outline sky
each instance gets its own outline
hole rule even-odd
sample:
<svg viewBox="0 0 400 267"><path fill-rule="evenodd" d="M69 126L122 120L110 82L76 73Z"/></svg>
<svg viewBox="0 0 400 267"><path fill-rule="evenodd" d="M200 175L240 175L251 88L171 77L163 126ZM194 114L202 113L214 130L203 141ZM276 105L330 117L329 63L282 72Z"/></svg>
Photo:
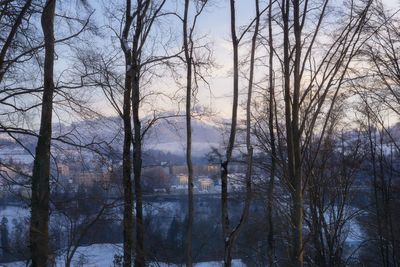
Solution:
<svg viewBox="0 0 400 267"><path fill-rule="evenodd" d="M206 36L212 42L213 52L216 67L212 69L211 76L208 80L210 87L202 86L198 92L199 104L204 106L212 110L212 112L222 117L229 117L231 113L232 95L232 79L231 75L232 63L232 52L230 40L230 13L228 0L210 0L210 5L206 8L204 13L200 16L197 28L197 34ZM251 21L254 16L254 3L250 0L236 0L237 20L238 29L242 26L246 25ZM396 0L384 0L384 3L394 9L400 8L400 1ZM100 1L94 1L92 5L96 10L98 16L102 9L98 6ZM169 82L163 87L171 89L177 86ZM109 116L113 113L112 109L103 109ZM160 104L166 109L168 109L168 103ZM181 26L177 23L177 30L181 30ZM265 2L262 6L264 8ZM242 80L242 83L246 82Z"/></svg>
<svg viewBox="0 0 400 267"><path fill-rule="evenodd" d="M218 113L223 117L229 117L231 113L232 95L232 79L230 74L232 67L232 55L230 29L230 12L228 0L216 1L211 1L212 5L208 8L206 13L201 17L199 29L209 34L214 41L215 59L220 68L214 71L212 79L210 80L213 96L211 100L212 109ZM242 26L247 26L254 16L255 13L253 0L236 0L237 25L239 29ZM400 0L383 0L383 3L391 10L396 10L400 8ZM205 103L210 100L208 90L203 90L200 94L201 100ZM261 8L265 7L265 4L262 4Z"/></svg>
<svg viewBox="0 0 400 267"><path fill-rule="evenodd" d="M232 67L232 59L230 39L230 18L229 1L225 0L209 0L209 4L202 14L199 18L196 28L196 36L206 36L207 42L212 42L213 56L216 67L211 70L211 76L208 80L210 87L204 85L198 90L199 105L211 108L213 112L223 117L229 117L231 112L232 84L230 72ZM238 25L245 25L254 17L252 8L249 4L250 0L237 0L237 9ZM91 7L95 9L94 15L96 22L100 25L104 25L110 22L104 18L104 10L102 6L102 1L90 1ZM166 83L153 85L171 92L177 90L177 86L172 80L168 79ZM111 107L104 109L103 96L99 96L95 99L99 100L99 105L104 113L108 115L114 115L115 113ZM176 20L176 25L172 26L181 32L181 24ZM170 103L159 103L166 109L170 108ZM123 1L118 2L123 4ZM168 3L173 3L173 0Z"/></svg>

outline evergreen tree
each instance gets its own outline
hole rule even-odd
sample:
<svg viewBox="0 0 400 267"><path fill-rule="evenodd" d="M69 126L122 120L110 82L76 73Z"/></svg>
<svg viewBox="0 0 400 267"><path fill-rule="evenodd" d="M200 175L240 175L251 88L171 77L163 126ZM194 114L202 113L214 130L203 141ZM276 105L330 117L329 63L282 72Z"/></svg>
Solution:
<svg viewBox="0 0 400 267"><path fill-rule="evenodd" d="M1 241L1 247L2 255L1 253L2 259L4 261L8 259L9 247L9 241L8 224L8 220L4 215L1 221L0 231Z"/></svg>
<svg viewBox="0 0 400 267"><path fill-rule="evenodd" d="M167 236L167 240L169 244L174 244L172 245L177 246L178 242L182 242L181 237L179 237L180 233L180 223L175 215L172 221L168 230Z"/></svg>

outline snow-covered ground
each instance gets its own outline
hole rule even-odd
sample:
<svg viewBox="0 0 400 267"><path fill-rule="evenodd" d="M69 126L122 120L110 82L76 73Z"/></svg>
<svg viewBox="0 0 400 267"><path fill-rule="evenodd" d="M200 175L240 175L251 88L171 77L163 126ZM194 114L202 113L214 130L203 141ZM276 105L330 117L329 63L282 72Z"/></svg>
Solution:
<svg viewBox="0 0 400 267"><path fill-rule="evenodd" d="M10 222L13 218L14 219L28 218L30 214L30 210L27 208L26 208L19 206L13 206L7 205L9 206L0 206L0 217L6 217Z"/></svg>
<svg viewBox="0 0 400 267"><path fill-rule="evenodd" d="M72 261L72 267L79 267L83 266L88 267L114 267L114 255L122 255L122 244L94 244L92 245L79 247L76 252ZM224 265L220 262L214 261L212 262L200 262L195 264L196 267L219 267ZM1 267L25 267L27 262L11 262L13 263L0 264ZM150 263L150 267L178 267L178 265L165 263L161 262L154 262ZM56 267L60 267L65 266L65 260L63 256L57 257ZM240 260L235 259L232 263L232 267L245 267L246 265Z"/></svg>
<svg viewBox="0 0 400 267"><path fill-rule="evenodd" d="M14 220L18 221L22 220L27 222L29 221L30 211L28 208L26 208L19 206L0 206L0 222L4 216L8 221L8 230L11 231L13 230L13 222Z"/></svg>
<svg viewBox="0 0 400 267"><path fill-rule="evenodd" d="M354 219L350 223L348 234L346 238L346 243L350 245L351 246L357 246L364 240L365 236L365 235L359 223Z"/></svg>

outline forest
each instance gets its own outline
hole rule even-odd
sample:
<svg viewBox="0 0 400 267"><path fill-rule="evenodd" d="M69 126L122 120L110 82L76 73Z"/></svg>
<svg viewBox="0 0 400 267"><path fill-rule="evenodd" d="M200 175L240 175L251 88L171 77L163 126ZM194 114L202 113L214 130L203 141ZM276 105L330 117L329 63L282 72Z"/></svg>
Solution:
<svg viewBox="0 0 400 267"><path fill-rule="evenodd" d="M209 266L240 267L253 266L330 267L359 266L400 267L400 139L400 2L396 0L131 0L102 1L85 0L0 0L0 267L81 267Z"/></svg>

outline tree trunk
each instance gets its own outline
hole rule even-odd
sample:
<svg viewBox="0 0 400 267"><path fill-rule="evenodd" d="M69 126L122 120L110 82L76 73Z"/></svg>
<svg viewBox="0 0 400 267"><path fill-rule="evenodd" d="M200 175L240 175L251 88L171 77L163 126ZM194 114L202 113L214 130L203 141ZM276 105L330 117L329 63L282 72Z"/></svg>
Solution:
<svg viewBox="0 0 400 267"><path fill-rule="evenodd" d="M256 12L255 27L253 35L251 48L250 67L246 111L246 131L247 167L245 180L246 188L246 193L244 207L239 222L231 232L229 225L228 200L228 165L232 155L235 140L237 117L238 95L239 67L238 54L239 41L236 34L235 1L231 0L230 4L231 16L231 32L233 48L234 80L234 93L232 119L230 138L227 149L226 160L222 165L221 179L222 183L222 192L221 196L222 202L222 224L224 236L224 267L230 267L232 264L232 252L237 239L241 231L249 216L252 193L251 183L253 159L253 148L251 144L251 114L252 92L254 76L255 56L257 38L259 30L259 22L260 18L259 1L255 0Z"/></svg>
<svg viewBox="0 0 400 267"><path fill-rule="evenodd" d="M268 24L269 52L269 106L269 132L270 136L271 156L270 178L269 183L267 195L267 209L268 231L268 238L267 236L268 244L268 260L269 266L273 266L275 255L274 226L273 223L273 198L275 178L276 165L276 161L277 155L276 150L274 128L274 108L275 110L274 102L275 100L274 83L273 58L274 54L273 40L272 23L272 7L274 1L270 0L269 4L268 17Z"/></svg>
<svg viewBox="0 0 400 267"><path fill-rule="evenodd" d="M140 67L141 62L140 61L141 49L139 45L142 37L143 24L146 19L145 15L150 3L150 0L146 0L143 4L142 0L137 1L136 13L136 20L135 31L133 39L132 52L133 87L132 96L132 115L134 131L134 135L133 146L134 150L133 155L133 164L135 189L136 227L135 261L135 266L140 267L145 267L145 256L144 235L143 212L143 204L141 182L142 154L141 122L139 117L140 101L140 77L141 71Z"/></svg>
<svg viewBox="0 0 400 267"><path fill-rule="evenodd" d="M136 245L135 247L136 251L135 262L135 266L141 267L145 267L145 258L144 235L143 212L143 203L142 196L141 179L142 157L141 123L139 117L140 94L139 87L139 75L140 71L135 72L133 87L132 98L133 121L134 125L134 162L133 166L134 170L135 192L136 224ZM138 67L134 65L134 69L138 69Z"/></svg>
<svg viewBox="0 0 400 267"><path fill-rule="evenodd" d="M54 66L54 21L56 0L48 0L44 8L41 19L41 23L44 35L45 49L44 74L44 84L42 104L41 119L39 135L33 169L32 180L31 218L30 227L30 248L33 267L43 267L47 266L48 260L48 234L49 206L50 188L49 184L50 168L50 150L52 130L52 113L54 86L53 78Z"/></svg>
<svg viewBox="0 0 400 267"><path fill-rule="evenodd" d="M124 241L124 267L132 267L133 236L133 197L131 175L132 164L131 157L131 151L130 151L132 140L131 115L130 114L131 107L130 103L131 99L131 72L127 72L125 79L125 85L123 111L124 136L123 153L123 181L124 203L124 212L123 223L124 227L123 231Z"/></svg>
<svg viewBox="0 0 400 267"><path fill-rule="evenodd" d="M124 52L126 68L123 102L123 113L122 115L124 131L123 156L123 184L124 204L123 227L123 237L124 267L132 267L133 238L133 196L131 176L132 165L131 156L132 131L131 122L131 105L132 83L132 59L131 52L126 45L129 34L130 26L132 22L131 9L131 0L126 0L126 19L121 42L121 46Z"/></svg>
<svg viewBox="0 0 400 267"><path fill-rule="evenodd" d="M0 52L0 83L1 83L8 67L9 67L9 64L4 64L5 62L6 56L15 37L24 17L26 13L30 7L32 2L32 0L28 0L24 5L21 11L15 21L13 25L9 34L8 35Z"/></svg>
<svg viewBox="0 0 400 267"><path fill-rule="evenodd" d="M235 141L237 120L238 98L238 84L239 74L238 47L239 43L236 34L236 23L235 4L235 0L230 0L230 20L231 34L233 53L233 96L232 113L230 134L227 148L225 161L221 162L221 204L222 226L224 242L224 267L230 267L232 258L231 253L229 236L230 232L229 228L230 224L228 209L228 169L232 154L234 146Z"/></svg>
<svg viewBox="0 0 400 267"><path fill-rule="evenodd" d="M186 134L186 159L188 171L188 217L186 237L186 266L191 267L193 263L192 262L192 245L193 233L194 211L194 198L193 194L194 186L193 175L192 152L192 138L191 115L191 109L192 81L192 50L193 46L189 44L189 40L188 27L188 22L189 0L185 0L184 12L183 27L183 41L185 57L186 67Z"/></svg>
<svg viewBox="0 0 400 267"><path fill-rule="evenodd" d="M379 248L381 256L382 262L382 266L387 267L386 261L385 248L385 243L383 231L382 218L380 203L379 193L378 176L377 164L378 162L376 152L376 130L372 127L371 122L370 113L367 106L367 116L368 136L369 146L371 158L372 168L373 184L374 200L376 215L377 228L379 243Z"/></svg>
<svg viewBox="0 0 400 267"><path fill-rule="evenodd" d="M300 73L301 53L302 48L301 39L300 14L300 4L299 0L294 0L293 5L294 34L295 36L295 50L294 73L293 96L292 104L293 108L292 124L293 152L293 156L290 160L294 160L294 164L292 164L294 172L292 185L294 189L293 195L294 203L293 207L294 207L292 222L294 227L293 238L294 242L292 263L296 266L303 266L303 235L302 237L303 229L303 194L301 166L301 136L299 128L299 115L300 107L299 107L301 79Z"/></svg>
<svg viewBox="0 0 400 267"><path fill-rule="evenodd" d="M290 1L286 0L283 5L282 10L283 21L284 49L284 83L285 105L285 116L287 147L287 151L288 169L286 175L289 180L292 199L291 221L292 231L292 239L291 266L303 266L302 231L303 209L302 200L302 182L300 161L301 157L299 122L299 107L300 85L300 71L301 49L301 39L300 41L301 31L299 21L299 12L300 4L298 0L293 1L293 13L295 41L293 76L294 74L293 91L293 95L291 91L291 64L292 58L290 55L291 51L289 38L290 30L289 24L290 20Z"/></svg>

